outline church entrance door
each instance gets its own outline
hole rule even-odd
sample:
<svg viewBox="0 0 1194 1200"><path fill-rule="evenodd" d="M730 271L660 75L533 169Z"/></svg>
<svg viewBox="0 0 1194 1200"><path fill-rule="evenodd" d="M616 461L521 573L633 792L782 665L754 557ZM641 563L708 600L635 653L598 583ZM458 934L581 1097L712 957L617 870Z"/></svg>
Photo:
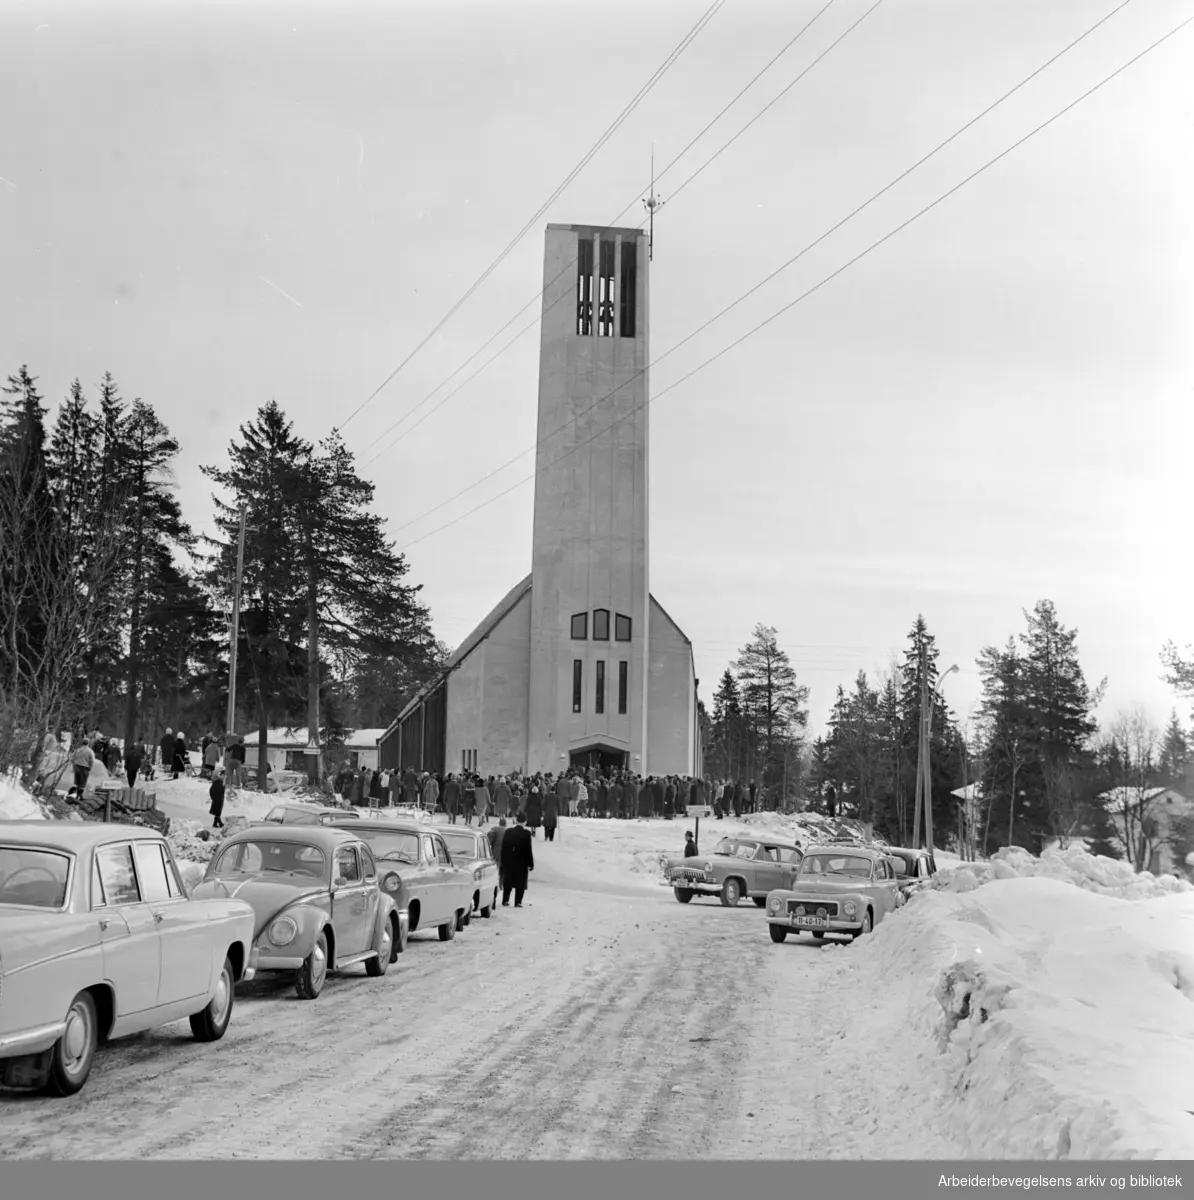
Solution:
<svg viewBox="0 0 1194 1200"><path fill-rule="evenodd" d="M608 777L612 772L626 768L627 755L625 751L602 746L595 746L570 752L570 767L578 769L595 769L601 774Z"/></svg>

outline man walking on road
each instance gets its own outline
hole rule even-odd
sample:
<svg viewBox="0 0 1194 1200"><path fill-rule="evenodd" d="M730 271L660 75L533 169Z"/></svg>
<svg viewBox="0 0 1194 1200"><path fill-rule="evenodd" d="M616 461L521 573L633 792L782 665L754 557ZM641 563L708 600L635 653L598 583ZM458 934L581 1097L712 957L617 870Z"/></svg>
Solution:
<svg viewBox="0 0 1194 1200"><path fill-rule="evenodd" d="M501 886L503 875L501 864L502 859L501 848L507 829L507 821L505 816L500 816L497 825L492 826L486 835L490 845L492 857L498 865L499 873L499 886Z"/></svg>
<svg viewBox="0 0 1194 1200"><path fill-rule="evenodd" d="M519 814L516 825L507 831L501 842L501 857L503 906L508 906L511 890L515 892L515 907L520 907L529 882L529 872L534 870L532 839L525 825L525 815Z"/></svg>

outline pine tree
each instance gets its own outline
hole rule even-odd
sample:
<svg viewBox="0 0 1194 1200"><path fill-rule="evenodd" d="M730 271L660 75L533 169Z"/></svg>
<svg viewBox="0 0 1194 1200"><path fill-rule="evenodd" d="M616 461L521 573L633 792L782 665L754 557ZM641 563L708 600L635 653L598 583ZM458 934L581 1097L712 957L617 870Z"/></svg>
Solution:
<svg viewBox="0 0 1194 1200"><path fill-rule="evenodd" d="M260 407L253 421L240 427L239 438L229 444L229 465L225 468L204 465L201 471L231 498L213 497L222 541L210 541L214 551L207 558L206 582L213 593L230 603L235 584L241 505L247 513L242 598L239 696L255 695L259 724L259 762L264 762L271 720L302 712L306 690L295 674L298 643L303 640L307 614L305 576L301 560L297 516L299 505L306 503L306 472L314 448L294 434L292 424L274 400ZM259 776L259 786L265 790L264 771Z"/></svg>
<svg viewBox="0 0 1194 1200"><path fill-rule="evenodd" d="M713 698L712 723L713 743L718 759L718 773L730 779L735 778L739 763L742 717L740 697L737 682L728 667L723 674Z"/></svg>
<svg viewBox="0 0 1194 1200"><path fill-rule="evenodd" d="M1185 784L1187 764L1189 760L1189 744L1186 734L1179 721L1176 710L1172 710L1170 720L1164 732L1159 755L1158 766L1159 776L1165 787L1180 790Z"/></svg>
<svg viewBox="0 0 1194 1200"><path fill-rule="evenodd" d="M1006 822L1007 834L1005 845L1014 845L1015 820L1026 768L1032 760L1033 752L1024 665L1014 638L1010 638L1004 647L986 647L976 660L982 679L983 696L980 707L980 719L984 730L985 768L982 785L986 801L986 819L982 833L982 852L988 854L992 820L998 832Z"/></svg>
<svg viewBox="0 0 1194 1200"><path fill-rule="evenodd" d="M775 783L777 772L782 775L782 756L779 752L781 744L806 727L808 714L805 706L810 690L799 683L787 653L778 645L777 630L760 624L755 627L752 640L740 650L735 666L743 711L749 715L747 727L751 744L758 747L762 760L764 780Z"/></svg>

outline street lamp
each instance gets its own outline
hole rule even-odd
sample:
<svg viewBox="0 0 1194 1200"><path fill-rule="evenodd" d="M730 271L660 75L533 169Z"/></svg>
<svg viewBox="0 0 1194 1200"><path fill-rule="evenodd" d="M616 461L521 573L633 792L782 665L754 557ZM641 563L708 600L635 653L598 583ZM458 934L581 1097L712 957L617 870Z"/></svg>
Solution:
<svg viewBox="0 0 1194 1200"><path fill-rule="evenodd" d="M926 840L926 846L930 855L934 856L930 757L931 731L933 704L929 703L925 708L924 721L924 789ZM932 690L933 700L940 698L940 688L946 677L960 668L954 663L941 675Z"/></svg>

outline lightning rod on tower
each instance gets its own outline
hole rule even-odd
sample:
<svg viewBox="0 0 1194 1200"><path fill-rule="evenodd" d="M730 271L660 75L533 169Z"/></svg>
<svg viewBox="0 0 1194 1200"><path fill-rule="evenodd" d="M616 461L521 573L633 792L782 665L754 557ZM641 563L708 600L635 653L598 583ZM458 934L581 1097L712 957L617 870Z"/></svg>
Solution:
<svg viewBox="0 0 1194 1200"><path fill-rule="evenodd" d="M643 202L649 216L649 261L653 261L653 228L655 212L664 204L663 200L655 195L654 168L654 148L652 145L651 158L651 186L649 195Z"/></svg>

